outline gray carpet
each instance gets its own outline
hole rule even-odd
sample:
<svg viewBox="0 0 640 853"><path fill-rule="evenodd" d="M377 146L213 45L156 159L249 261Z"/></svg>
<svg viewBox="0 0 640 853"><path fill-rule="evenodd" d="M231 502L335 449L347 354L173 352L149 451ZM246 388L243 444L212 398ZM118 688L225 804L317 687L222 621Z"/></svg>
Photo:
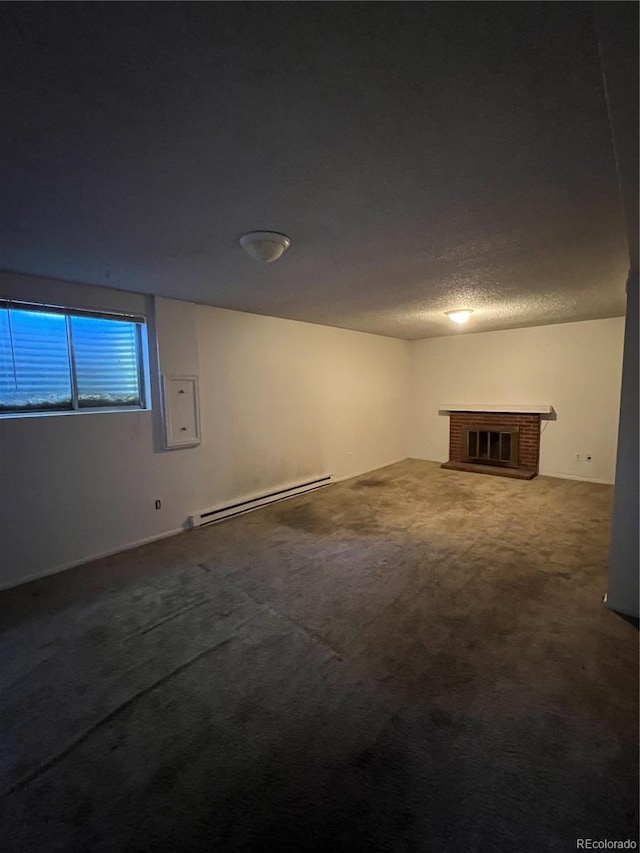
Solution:
<svg viewBox="0 0 640 853"><path fill-rule="evenodd" d="M442 470L432 463L408 460L359 478L0 594L2 776L0 798L3 851L397 851L566 851L576 849L576 838L637 839L637 626L604 608L611 487L541 477L527 482Z"/></svg>

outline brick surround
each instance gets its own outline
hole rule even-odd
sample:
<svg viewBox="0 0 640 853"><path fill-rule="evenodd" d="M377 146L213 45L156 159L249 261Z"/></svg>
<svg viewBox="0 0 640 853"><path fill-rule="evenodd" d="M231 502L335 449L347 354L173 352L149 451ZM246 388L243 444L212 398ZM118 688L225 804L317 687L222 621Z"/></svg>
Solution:
<svg viewBox="0 0 640 853"><path fill-rule="evenodd" d="M478 412L450 411L450 435L449 462L442 466L459 470L480 471L500 476L522 478L525 474L527 479L537 475L539 467L540 430L540 414L523 414L503 412ZM474 427L485 425L489 428L498 425L519 428L519 441L518 468L501 468L489 465L470 464L464 461L465 451L463 447L463 430Z"/></svg>

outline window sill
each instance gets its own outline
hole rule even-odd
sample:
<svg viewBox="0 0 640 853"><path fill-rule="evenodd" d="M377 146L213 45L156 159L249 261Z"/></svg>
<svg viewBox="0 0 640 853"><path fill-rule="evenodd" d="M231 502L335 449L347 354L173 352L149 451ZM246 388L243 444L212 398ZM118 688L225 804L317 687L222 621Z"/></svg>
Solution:
<svg viewBox="0 0 640 853"><path fill-rule="evenodd" d="M120 413L120 414L136 412L139 413L151 412L151 407L97 407L75 410L42 411L22 412L14 412L0 413L0 420L5 420L43 418L66 416L88 415L109 414Z"/></svg>

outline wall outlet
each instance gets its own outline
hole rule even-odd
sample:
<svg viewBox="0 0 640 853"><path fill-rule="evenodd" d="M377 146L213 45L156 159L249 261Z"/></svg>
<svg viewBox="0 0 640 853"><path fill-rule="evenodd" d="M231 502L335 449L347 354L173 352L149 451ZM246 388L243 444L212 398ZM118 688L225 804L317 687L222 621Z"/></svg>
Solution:
<svg viewBox="0 0 640 853"><path fill-rule="evenodd" d="M160 510L161 508L161 500L155 500L155 508L156 510Z"/></svg>

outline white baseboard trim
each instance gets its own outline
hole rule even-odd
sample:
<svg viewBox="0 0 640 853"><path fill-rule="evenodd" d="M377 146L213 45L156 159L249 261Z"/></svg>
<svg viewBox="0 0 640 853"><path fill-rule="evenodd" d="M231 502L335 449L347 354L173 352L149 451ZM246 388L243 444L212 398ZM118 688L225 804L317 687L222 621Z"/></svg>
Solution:
<svg viewBox="0 0 640 853"><path fill-rule="evenodd" d="M539 471L539 476L545 476L555 478L563 479L607 485L614 485L614 481L587 477L551 472Z"/></svg>
<svg viewBox="0 0 640 853"><path fill-rule="evenodd" d="M141 546L185 532L185 528L182 527L158 534L102 552L72 561L19 578L0 582L0 591L24 584L83 565L104 558L128 551Z"/></svg>

